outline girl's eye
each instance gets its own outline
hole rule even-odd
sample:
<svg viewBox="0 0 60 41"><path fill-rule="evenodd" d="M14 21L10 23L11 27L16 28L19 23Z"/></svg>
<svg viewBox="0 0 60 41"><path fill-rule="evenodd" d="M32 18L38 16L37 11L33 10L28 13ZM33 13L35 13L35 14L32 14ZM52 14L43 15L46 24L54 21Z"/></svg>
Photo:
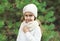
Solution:
<svg viewBox="0 0 60 41"><path fill-rule="evenodd" d="M29 16L30 16L30 17L34 15L25 15L26 17Z"/></svg>
<svg viewBox="0 0 60 41"><path fill-rule="evenodd" d="M34 15L29 15L30 17Z"/></svg>

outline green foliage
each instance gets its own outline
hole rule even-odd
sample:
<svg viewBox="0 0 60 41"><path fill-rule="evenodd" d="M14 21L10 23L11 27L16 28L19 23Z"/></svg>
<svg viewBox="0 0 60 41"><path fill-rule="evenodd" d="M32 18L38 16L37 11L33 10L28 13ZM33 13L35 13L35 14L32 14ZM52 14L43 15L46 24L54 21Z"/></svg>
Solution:
<svg viewBox="0 0 60 41"><path fill-rule="evenodd" d="M0 28L2 28L4 24L4 21L0 20Z"/></svg>
<svg viewBox="0 0 60 41"><path fill-rule="evenodd" d="M0 41L6 41L7 37L5 35L1 34L0 35Z"/></svg>
<svg viewBox="0 0 60 41"><path fill-rule="evenodd" d="M0 40L3 41L9 41L7 40L11 41L15 41L17 37L18 33L18 30L20 27L21 20L22 12L23 7L27 4L32 3L36 4L36 5L38 8L39 16L38 14L38 19L41 21L42 25L43 34L42 37L42 41L48 41L52 40L56 41L56 39L58 41L60 40L58 40L57 39L59 35L57 34L56 33L53 29L55 28L55 25L53 23L55 20L56 19L54 15L54 11L53 8L55 7L51 8L53 7L46 9L47 3L45 1L41 2L40 2L37 0L13 0L16 2L11 4L12 3L8 2L8 0L1 0L0 3L1 1L0 6L0 34L1 32L0 36ZM11 0L9 1L13 2ZM57 35L56 37L54 36ZM8 34L8 35L7 36L7 34ZM13 37L12 38L12 36L13 36ZM9 37L9 38L8 39L8 37ZM54 40L54 39L55 39L55 40Z"/></svg>
<svg viewBox="0 0 60 41"><path fill-rule="evenodd" d="M53 24L48 25L44 24L46 25L41 25L43 26L45 30L50 31L54 29L55 25Z"/></svg>
<svg viewBox="0 0 60 41"><path fill-rule="evenodd" d="M40 2L42 3L35 2L36 6L37 5L39 12L45 12L46 11L45 6L46 8L46 2Z"/></svg>
<svg viewBox="0 0 60 41"><path fill-rule="evenodd" d="M23 2L23 1L16 0L17 7L16 5L16 7L20 9L23 8L24 3Z"/></svg>
<svg viewBox="0 0 60 41"><path fill-rule="evenodd" d="M58 36L57 32L51 31L44 31L43 37L42 38L43 40L41 41L59 41L60 39L59 38L59 34ZM57 40L57 38L58 38L58 39Z"/></svg>
<svg viewBox="0 0 60 41"><path fill-rule="evenodd" d="M4 6L0 5L0 15L3 11L4 13Z"/></svg>
<svg viewBox="0 0 60 41"><path fill-rule="evenodd" d="M39 11L39 15L38 19L43 23L42 26L43 35L42 36L42 41L50 41L50 39L53 40L50 38L54 38L56 34L56 32L54 32L55 25L53 23L55 20L54 11L52 9L54 8L50 8L46 9L45 6L46 8L46 2L41 2L43 3L36 3L36 4L38 7ZM56 38L56 40L57 40L57 39Z"/></svg>
<svg viewBox="0 0 60 41"><path fill-rule="evenodd" d="M51 22L55 21L54 12L52 11L51 11L47 12L47 14L45 16L45 21L50 22Z"/></svg>

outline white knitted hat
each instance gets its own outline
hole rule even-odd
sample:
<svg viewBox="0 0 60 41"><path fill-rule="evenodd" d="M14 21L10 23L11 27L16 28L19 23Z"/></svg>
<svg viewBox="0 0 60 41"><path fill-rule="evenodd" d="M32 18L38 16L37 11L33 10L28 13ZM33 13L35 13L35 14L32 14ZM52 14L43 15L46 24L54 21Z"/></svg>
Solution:
<svg viewBox="0 0 60 41"><path fill-rule="evenodd" d="M23 14L25 14L25 12L31 12L36 18L37 16L37 11L38 13L37 8L35 4L30 4L26 5L23 9Z"/></svg>

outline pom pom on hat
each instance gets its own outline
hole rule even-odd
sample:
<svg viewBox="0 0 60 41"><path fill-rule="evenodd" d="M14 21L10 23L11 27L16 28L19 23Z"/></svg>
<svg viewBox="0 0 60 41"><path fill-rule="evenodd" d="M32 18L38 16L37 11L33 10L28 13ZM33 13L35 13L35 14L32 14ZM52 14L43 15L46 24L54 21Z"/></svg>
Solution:
<svg viewBox="0 0 60 41"><path fill-rule="evenodd" d="M26 5L23 9L23 14L25 14L25 12L31 12L36 18L37 16L37 11L38 13L37 8L35 4L30 4Z"/></svg>

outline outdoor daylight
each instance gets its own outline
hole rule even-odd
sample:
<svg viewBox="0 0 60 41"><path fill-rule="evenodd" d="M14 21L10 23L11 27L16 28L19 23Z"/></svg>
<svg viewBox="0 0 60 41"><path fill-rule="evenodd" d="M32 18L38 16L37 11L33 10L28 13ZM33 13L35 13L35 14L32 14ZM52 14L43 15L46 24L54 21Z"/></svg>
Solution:
<svg viewBox="0 0 60 41"><path fill-rule="evenodd" d="M60 41L60 0L0 0L0 41Z"/></svg>

